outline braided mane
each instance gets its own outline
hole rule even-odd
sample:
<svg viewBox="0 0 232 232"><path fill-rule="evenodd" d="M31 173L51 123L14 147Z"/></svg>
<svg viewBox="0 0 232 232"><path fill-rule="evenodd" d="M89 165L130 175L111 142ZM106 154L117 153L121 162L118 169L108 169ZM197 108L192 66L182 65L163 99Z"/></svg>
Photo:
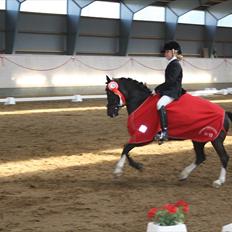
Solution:
<svg viewBox="0 0 232 232"><path fill-rule="evenodd" d="M131 83L132 86L136 86L136 87L144 92L149 93L147 94L151 94L151 90L142 82L140 82L131 78L128 78L122 77L115 80L118 80L120 83L120 81L127 82Z"/></svg>

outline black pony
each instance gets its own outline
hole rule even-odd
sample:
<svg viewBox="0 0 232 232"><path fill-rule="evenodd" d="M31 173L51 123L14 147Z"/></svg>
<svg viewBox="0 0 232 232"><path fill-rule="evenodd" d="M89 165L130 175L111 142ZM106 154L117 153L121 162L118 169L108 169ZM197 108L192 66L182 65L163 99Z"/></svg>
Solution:
<svg viewBox="0 0 232 232"><path fill-rule="evenodd" d="M121 107L126 106L128 114L129 115L137 109L146 99L152 95L151 90L142 83L137 81L130 78L121 78L112 80L107 76L106 88L107 98L108 103L107 106L107 116L114 117L118 115L118 112ZM220 130L218 136L211 142L219 157L222 165L220 173L219 178L213 182L213 186L218 188L225 183L226 177L226 170L229 158L229 157L224 147L223 143L229 129L229 119L232 120L232 113L222 111L224 119L223 128L224 129ZM145 145L154 140L144 142L140 143L127 143L124 147L120 159L117 163L114 173L116 175L122 175L123 169L126 159L128 160L129 165L138 170L143 170L143 165L135 161L129 156L129 152L135 147ZM201 164L205 159L204 146L209 141L203 142L192 141L193 145L195 151L196 157L195 161L183 170L180 175L180 180L185 180L195 168Z"/></svg>

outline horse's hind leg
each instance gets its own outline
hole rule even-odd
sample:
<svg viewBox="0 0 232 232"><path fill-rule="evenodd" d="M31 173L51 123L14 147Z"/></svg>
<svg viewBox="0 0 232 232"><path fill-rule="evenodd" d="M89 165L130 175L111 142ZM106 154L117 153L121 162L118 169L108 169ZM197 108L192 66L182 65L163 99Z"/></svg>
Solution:
<svg viewBox="0 0 232 232"><path fill-rule="evenodd" d="M204 147L206 143L200 142L191 141L193 142L193 144L196 156L196 158L195 162L192 163L183 170L180 175L180 180L184 180L188 178L188 177L196 167L200 165L201 163L205 161L205 158Z"/></svg>
<svg viewBox="0 0 232 232"><path fill-rule="evenodd" d="M213 141L212 140L212 144L214 148L219 156L221 163L222 164L220 173L219 178L215 181L213 182L213 186L217 188L219 188L224 182L225 184L226 178L226 171L229 158L229 157L224 147L223 143L226 136L226 132L225 131L221 131L220 135Z"/></svg>

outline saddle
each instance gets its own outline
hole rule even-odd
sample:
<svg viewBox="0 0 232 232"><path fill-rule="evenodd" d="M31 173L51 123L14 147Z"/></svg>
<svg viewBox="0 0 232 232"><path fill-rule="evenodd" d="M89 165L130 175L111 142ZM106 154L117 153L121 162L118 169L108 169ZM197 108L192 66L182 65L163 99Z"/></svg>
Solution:
<svg viewBox="0 0 232 232"><path fill-rule="evenodd" d="M169 134L170 137L176 139L190 139L194 141L203 142L213 141L219 134L223 127L225 112L220 106L200 97L193 96L185 92L179 99L172 102L166 106ZM159 95L152 95L145 100L139 107L128 116L128 131L130 135L129 143L147 143L153 141L154 136L161 130L160 123L159 114L156 108L156 104L160 97Z"/></svg>

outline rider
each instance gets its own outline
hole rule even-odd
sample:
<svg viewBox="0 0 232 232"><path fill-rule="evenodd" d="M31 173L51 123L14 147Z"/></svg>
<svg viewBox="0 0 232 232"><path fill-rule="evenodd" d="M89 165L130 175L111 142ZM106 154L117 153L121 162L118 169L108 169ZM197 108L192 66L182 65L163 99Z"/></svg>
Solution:
<svg viewBox="0 0 232 232"><path fill-rule="evenodd" d="M159 111L162 131L154 138L162 143L162 141L167 140L168 140L168 130L167 115L165 107L167 105L173 101L178 99L180 96L186 92L182 87L182 81L183 73L182 68L179 62L183 57L182 58L182 53L180 45L175 41L169 41L164 45L163 49L164 55L168 61L168 64L165 70L165 82L159 85L155 88L155 92L161 96L157 103L157 110Z"/></svg>

